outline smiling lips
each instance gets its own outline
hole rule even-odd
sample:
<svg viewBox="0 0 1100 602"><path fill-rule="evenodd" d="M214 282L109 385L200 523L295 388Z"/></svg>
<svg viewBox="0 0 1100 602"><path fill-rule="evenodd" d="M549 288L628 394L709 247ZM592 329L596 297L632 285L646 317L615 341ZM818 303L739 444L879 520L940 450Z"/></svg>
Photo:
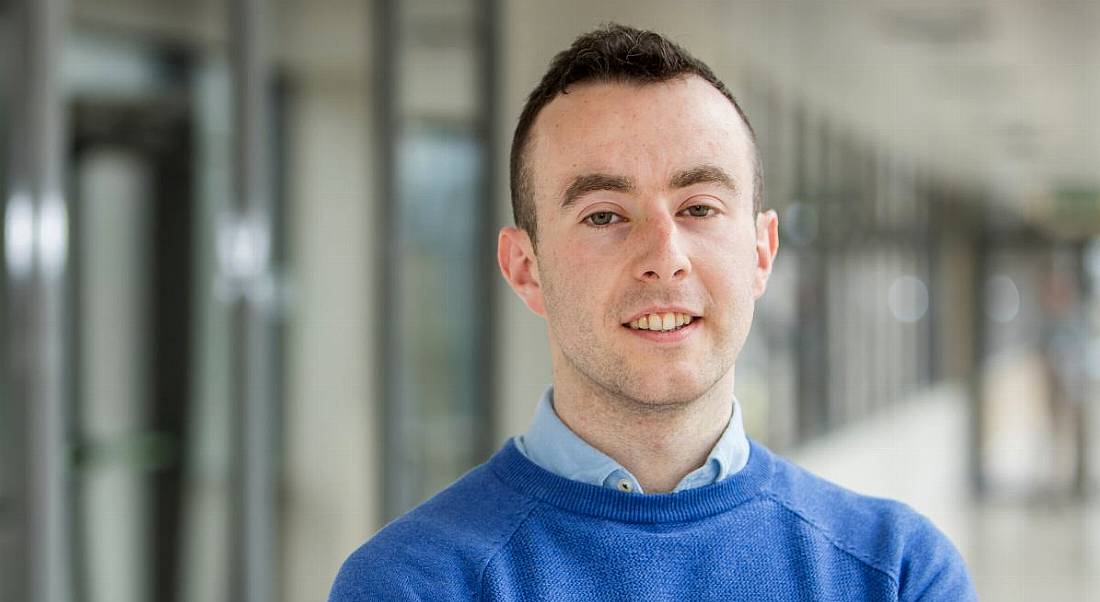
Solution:
<svg viewBox="0 0 1100 602"><path fill-rule="evenodd" d="M636 330L663 331L671 331L676 330L691 323L694 318L689 314L674 312L667 312L662 314L656 313L644 315L637 319L629 322L629 328Z"/></svg>

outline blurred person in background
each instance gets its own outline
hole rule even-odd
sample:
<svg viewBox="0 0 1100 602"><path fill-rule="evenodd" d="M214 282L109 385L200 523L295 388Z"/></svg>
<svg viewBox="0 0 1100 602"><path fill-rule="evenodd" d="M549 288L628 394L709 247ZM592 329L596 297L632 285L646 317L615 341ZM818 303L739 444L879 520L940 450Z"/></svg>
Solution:
<svg viewBox="0 0 1100 602"><path fill-rule="evenodd" d="M513 139L511 177L515 226L501 230L497 256L503 276L529 309L547 321L555 383L541 398L531 428L438 495L388 525L344 562L329 597L334 601L389 599L726 599L967 600L977 598L963 562L953 545L924 517L899 502L861 496L816 477L747 438L734 391L734 367L752 322L755 301L764 294L779 244L776 212L763 210L760 160L752 128L731 93L706 65L657 33L613 25L583 35L556 57L525 105Z"/></svg>
<svg viewBox="0 0 1100 602"><path fill-rule="evenodd" d="M1047 385L1047 407L1050 426L1048 430L1052 449L1051 470L1045 474L1050 481L1043 484L1045 491L1058 499L1068 493L1082 498L1087 492L1087 415L1084 408L1088 394L1087 352L1088 348L1088 325L1082 301L1077 267L1069 253L1054 251L1049 260L1049 268L1043 277L1040 300L1043 311L1041 327L1043 370Z"/></svg>

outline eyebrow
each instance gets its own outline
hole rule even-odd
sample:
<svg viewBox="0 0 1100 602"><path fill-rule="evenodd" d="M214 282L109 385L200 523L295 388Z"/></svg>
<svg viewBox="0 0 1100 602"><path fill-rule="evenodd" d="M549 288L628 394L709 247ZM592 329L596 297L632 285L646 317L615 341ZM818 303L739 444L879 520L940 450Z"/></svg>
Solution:
<svg viewBox="0 0 1100 602"><path fill-rule="evenodd" d="M591 192L599 191L630 192L635 188L630 178L600 173L593 173L577 176L565 191L561 205L561 209L568 209L581 197Z"/></svg>
<svg viewBox="0 0 1100 602"><path fill-rule="evenodd" d="M670 179L670 187L675 188L683 188L702 183L718 184L736 192L737 188L733 179L726 171L716 165L704 164L677 173Z"/></svg>
<svg viewBox="0 0 1100 602"><path fill-rule="evenodd" d="M599 191L630 192L636 189L631 178L603 173L591 173L576 176L563 195L561 209L568 209L580 198L589 193ZM737 187L732 177L724 169L712 164L702 164L676 173L670 178L669 186L674 189L684 188L698 184L707 183L717 184L736 192Z"/></svg>

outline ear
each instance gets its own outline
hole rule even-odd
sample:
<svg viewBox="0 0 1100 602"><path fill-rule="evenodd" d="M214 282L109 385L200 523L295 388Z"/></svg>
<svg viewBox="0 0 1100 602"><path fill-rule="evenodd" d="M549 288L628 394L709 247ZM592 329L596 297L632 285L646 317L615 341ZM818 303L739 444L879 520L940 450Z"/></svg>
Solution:
<svg viewBox="0 0 1100 602"><path fill-rule="evenodd" d="M538 270L537 260L531 240L527 232L515 227L506 227L501 229L498 238L498 262L502 275L514 291L532 312L545 318L545 309Z"/></svg>
<svg viewBox="0 0 1100 602"><path fill-rule="evenodd" d="M755 244L757 260L753 286L754 299L758 299L766 292L766 287L779 246L778 231L778 218L775 210L769 210L756 215L755 232Z"/></svg>

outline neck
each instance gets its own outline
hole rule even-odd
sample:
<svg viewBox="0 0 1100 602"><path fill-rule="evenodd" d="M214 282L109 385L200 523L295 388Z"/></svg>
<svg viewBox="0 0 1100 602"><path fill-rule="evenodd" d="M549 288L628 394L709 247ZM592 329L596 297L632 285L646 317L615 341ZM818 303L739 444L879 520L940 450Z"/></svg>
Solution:
<svg viewBox="0 0 1100 602"><path fill-rule="evenodd" d="M605 391L582 377L569 378L555 370L554 408L559 417L573 432L631 472L646 492L655 493L670 492L689 473L702 465L727 426L732 413L734 373L732 366L728 373L700 397L692 401L663 405L640 401Z"/></svg>

